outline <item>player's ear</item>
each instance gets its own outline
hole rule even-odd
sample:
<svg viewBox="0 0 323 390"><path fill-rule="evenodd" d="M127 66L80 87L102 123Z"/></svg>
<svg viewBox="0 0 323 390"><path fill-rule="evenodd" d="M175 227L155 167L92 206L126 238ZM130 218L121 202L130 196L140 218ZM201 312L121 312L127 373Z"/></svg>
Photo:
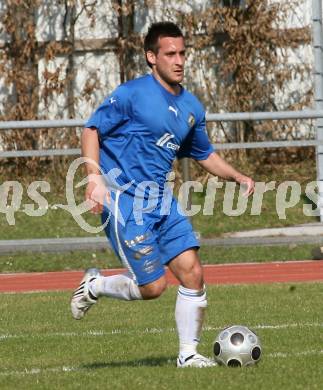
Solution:
<svg viewBox="0 0 323 390"><path fill-rule="evenodd" d="M152 65L155 65L156 63L156 56L154 52L150 50L146 52L146 58L148 62Z"/></svg>

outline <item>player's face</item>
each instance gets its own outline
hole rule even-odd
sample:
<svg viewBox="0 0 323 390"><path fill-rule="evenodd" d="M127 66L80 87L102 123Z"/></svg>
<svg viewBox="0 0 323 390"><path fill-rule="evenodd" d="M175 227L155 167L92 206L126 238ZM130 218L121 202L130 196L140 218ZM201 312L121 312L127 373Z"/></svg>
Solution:
<svg viewBox="0 0 323 390"><path fill-rule="evenodd" d="M149 61L153 66L153 72L159 79L163 83L165 83L171 87L177 86L183 79L184 75L185 53L185 48L184 39L181 37L163 37L159 39L159 49L157 54L150 52L147 53L147 57Z"/></svg>

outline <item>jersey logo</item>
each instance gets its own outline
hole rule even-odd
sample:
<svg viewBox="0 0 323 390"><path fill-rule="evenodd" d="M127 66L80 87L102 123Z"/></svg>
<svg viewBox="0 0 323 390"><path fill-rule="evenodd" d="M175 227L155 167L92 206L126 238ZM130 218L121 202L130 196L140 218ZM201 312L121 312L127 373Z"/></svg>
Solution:
<svg viewBox="0 0 323 390"><path fill-rule="evenodd" d="M177 145L169 141L171 140L171 139L175 137L175 136L169 133L165 133L156 143L156 145L162 147L166 144L166 147L173 150L179 150L180 147Z"/></svg>
<svg viewBox="0 0 323 390"><path fill-rule="evenodd" d="M112 105L115 101L116 103L116 99L113 97L110 98L110 102Z"/></svg>
<svg viewBox="0 0 323 390"><path fill-rule="evenodd" d="M165 133L157 142L156 145L158 146L162 146L160 147L164 146L165 143L171 139L175 137L175 136L169 133Z"/></svg>
<svg viewBox="0 0 323 390"><path fill-rule="evenodd" d="M195 119L193 114L190 114L188 120L189 126L192 127L193 127L195 123Z"/></svg>
<svg viewBox="0 0 323 390"><path fill-rule="evenodd" d="M174 112L176 117L178 116L178 109L177 109L170 105L168 108L170 112L171 111Z"/></svg>

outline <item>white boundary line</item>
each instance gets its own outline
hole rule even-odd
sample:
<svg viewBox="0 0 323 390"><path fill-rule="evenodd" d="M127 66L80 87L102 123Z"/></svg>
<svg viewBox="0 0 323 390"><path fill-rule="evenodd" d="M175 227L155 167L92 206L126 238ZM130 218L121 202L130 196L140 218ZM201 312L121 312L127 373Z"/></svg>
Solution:
<svg viewBox="0 0 323 390"><path fill-rule="evenodd" d="M77 371L84 371L87 369L79 367L79 368L64 366L60 366L62 367L40 368L42 367L26 368L24 370L18 371L11 371L7 370L1 371L0 369L0 376L19 376L32 375L36 375L46 373L74 372Z"/></svg>
<svg viewBox="0 0 323 390"><path fill-rule="evenodd" d="M287 352L289 353L283 352L278 352L270 353L264 356L266 356L272 358L283 358L298 357L311 356L321 355L323 354L323 350L305 350L307 351L297 352Z"/></svg>
<svg viewBox="0 0 323 390"><path fill-rule="evenodd" d="M63 332L41 333L36 335L32 334L14 334L6 333L0 334L0 341L16 338L30 338L69 337L99 337L115 335L128 335L135 334L133 335L156 334L171 333L177 330L174 328L147 328L139 330L126 330L117 328L110 331L100 330L89 330L85 332ZM323 328L323 323L289 323L273 325L268 324L248 325L252 330L276 330L293 329L297 328L301 329L306 328ZM203 327L203 331L206 332L218 331L226 327L226 325L215 327L209 326Z"/></svg>
<svg viewBox="0 0 323 390"><path fill-rule="evenodd" d="M22 334L0 334L0 341L5 342L5 341L13 338L17 338L52 337L98 337L115 335L134 334L160 334L168 332L175 332L175 328L148 328L132 331L119 329L117 328L110 331L98 330L90 330L86 332L60 332L46 333L38 335ZM89 368L81 367L66 366L49 367L45 368L39 367L24 368L23 370L0 370L0 377L11 376L16 376L37 375L47 373L60 373L79 372L83 371L88 372ZM323 323L287 323L274 325L266 324L260 324L249 327L255 330L259 329L264 330L280 330L296 328L300 328L323 327ZM306 350L299 352L281 352L279 351L265 354L264 359L268 358L273 359L296 358L310 356L318 356L323 354L322 348L317 350ZM218 331L225 327L214 327L208 326L203 328L204 331ZM168 360L172 364L172 359Z"/></svg>
<svg viewBox="0 0 323 390"><path fill-rule="evenodd" d="M46 368L38 367L26 368L20 371L16 370L11 371L7 370L0 371L0 376L16 376L37 375L47 373L60 373L79 372L83 371L88 373L91 369L84 367L57 366L55 367L50 367ZM269 358L281 359L290 358L294 358L310 356L318 356L323 354L323 350L308 350L300 352L293 352L288 353L282 352L278 352L270 353L265 355L264 359ZM169 363L174 365L174 361L169 358Z"/></svg>

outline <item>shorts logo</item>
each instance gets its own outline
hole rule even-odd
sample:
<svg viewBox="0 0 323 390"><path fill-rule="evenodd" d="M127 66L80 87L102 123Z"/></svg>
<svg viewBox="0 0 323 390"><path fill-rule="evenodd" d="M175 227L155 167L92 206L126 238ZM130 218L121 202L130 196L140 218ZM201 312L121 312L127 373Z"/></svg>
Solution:
<svg viewBox="0 0 323 390"><path fill-rule="evenodd" d="M165 133L156 143L156 145L162 147L166 144L166 147L173 150L179 150L180 147L177 145L169 141L171 140L171 139L175 137L175 136L169 133Z"/></svg>
<svg viewBox="0 0 323 390"><path fill-rule="evenodd" d="M124 241L127 246L127 247L131 248L144 241L149 237L149 234L147 232L146 234L138 236L137 235L134 239L128 240L124 240Z"/></svg>
<svg viewBox="0 0 323 390"><path fill-rule="evenodd" d="M153 252L153 248L152 246L148 246L143 248L135 252L134 257L134 258L138 260L142 258L144 256L146 256Z"/></svg>
<svg viewBox="0 0 323 390"><path fill-rule="evenodd" d="M152 260L147 260L143 263L142 268L143 272L145 272L149 274L154 272L158 267L160 263L159 264L159 259L156 259Z"/></svg>

